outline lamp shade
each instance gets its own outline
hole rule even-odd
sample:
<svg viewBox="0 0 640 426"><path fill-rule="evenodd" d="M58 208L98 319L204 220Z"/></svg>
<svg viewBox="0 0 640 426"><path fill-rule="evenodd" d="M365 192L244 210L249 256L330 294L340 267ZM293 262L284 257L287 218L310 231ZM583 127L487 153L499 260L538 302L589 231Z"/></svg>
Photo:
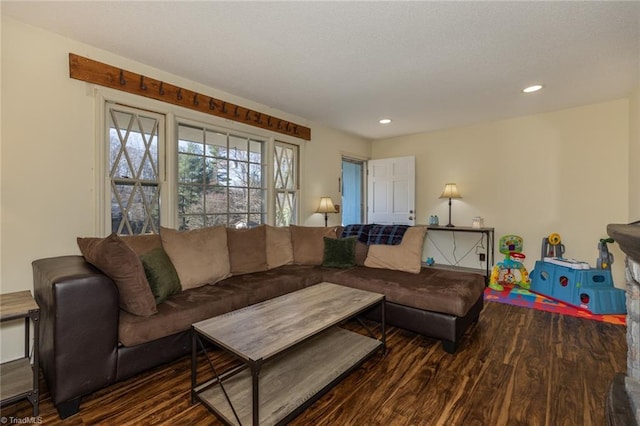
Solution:
<svg viewBox="0 0 640 426"><path fill-rule="evenodd" d="M330 197L321 197L319 206L317 210L317 213L337 213L337 211Z"/></svg>
<svg viewBox="0 0 640 426"><path fill-rule="evenodd" d="M439 198L445 198L458 199L462 198L458 190L456 183L446 183L443 191Z"/></svg>

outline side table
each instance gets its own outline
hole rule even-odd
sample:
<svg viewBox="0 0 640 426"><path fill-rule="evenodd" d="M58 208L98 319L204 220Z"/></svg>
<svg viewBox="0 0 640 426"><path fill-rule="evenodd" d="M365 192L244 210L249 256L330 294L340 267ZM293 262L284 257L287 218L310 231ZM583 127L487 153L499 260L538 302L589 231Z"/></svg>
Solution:
<svg viewBox="0 0 640 426"><path fill-rule="evenodd" d="M447 231L453 233L457 232L468 233L480 233L487 241L487 256L484 270L473 268L466 268L455 266L449 266L449 268L454 269L467 270L475 272L481 272L484 274L486 282L489 283L490 271L493 266L495 260L494 257L494 228L490 227L483 227L477 228L465 226L455 226L451 227L435 225L428 225L427 227L428 231Z"/></svg>
<svg viewBox="0 0 640 426"><path fill-rule="evenodd" d="M0 294L0 322L24 318L25 326L25 354L23 358L0 364L0 406L15 402L24 398L28 399L33 407L33 415L38 417L39 409L39 358L38 354L39 334L39 324L40 308L33 298L29 290L5 294ZM30 321L33 321L34 333L33 355L34 361L32 367L29 356L30 340Z"/></svg>

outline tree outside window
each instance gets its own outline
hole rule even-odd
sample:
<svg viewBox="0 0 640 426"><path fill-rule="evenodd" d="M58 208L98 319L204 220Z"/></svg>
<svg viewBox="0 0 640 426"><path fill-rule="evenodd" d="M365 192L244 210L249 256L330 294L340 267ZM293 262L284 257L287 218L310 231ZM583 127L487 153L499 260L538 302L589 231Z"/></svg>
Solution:
<svg viewBox="0 0 640 426"><path fill-rule="evenodd" d="M256 138L203 127L180 124L178 130L178 214L179 228L184 230L217 225L242 228L255 226L266 222L266 189L264 175L264 153L265 141Z"/></svg>

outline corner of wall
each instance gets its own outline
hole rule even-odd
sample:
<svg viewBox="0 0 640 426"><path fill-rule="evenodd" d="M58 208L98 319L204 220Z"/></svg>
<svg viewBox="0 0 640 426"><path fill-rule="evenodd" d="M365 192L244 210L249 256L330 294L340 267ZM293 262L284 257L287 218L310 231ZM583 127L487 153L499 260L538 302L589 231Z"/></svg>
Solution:
<svg viewBox="0 0 640 426"><path fill-rule="evenodd" d="M629 211L628 213L630 222L636 221L640 220L640 168L638 167L640 156L640 80L637 86L630 96L629 109L629 183Z"/></svg>

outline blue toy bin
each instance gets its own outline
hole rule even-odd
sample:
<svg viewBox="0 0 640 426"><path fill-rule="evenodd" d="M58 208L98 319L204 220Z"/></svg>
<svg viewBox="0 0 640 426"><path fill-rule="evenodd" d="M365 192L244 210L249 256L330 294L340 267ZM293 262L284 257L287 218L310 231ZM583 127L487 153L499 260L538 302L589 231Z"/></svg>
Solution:
<svg viewBox="0 0 640 426"><path fill-rule="evenodd" d="M535 267L531 274L531 291L585 310L597 315L608 314L626 314L626 295L625 291L614 287L610 270L589 268L590 269L576 269L539 260L535 262Z"/></svg>

